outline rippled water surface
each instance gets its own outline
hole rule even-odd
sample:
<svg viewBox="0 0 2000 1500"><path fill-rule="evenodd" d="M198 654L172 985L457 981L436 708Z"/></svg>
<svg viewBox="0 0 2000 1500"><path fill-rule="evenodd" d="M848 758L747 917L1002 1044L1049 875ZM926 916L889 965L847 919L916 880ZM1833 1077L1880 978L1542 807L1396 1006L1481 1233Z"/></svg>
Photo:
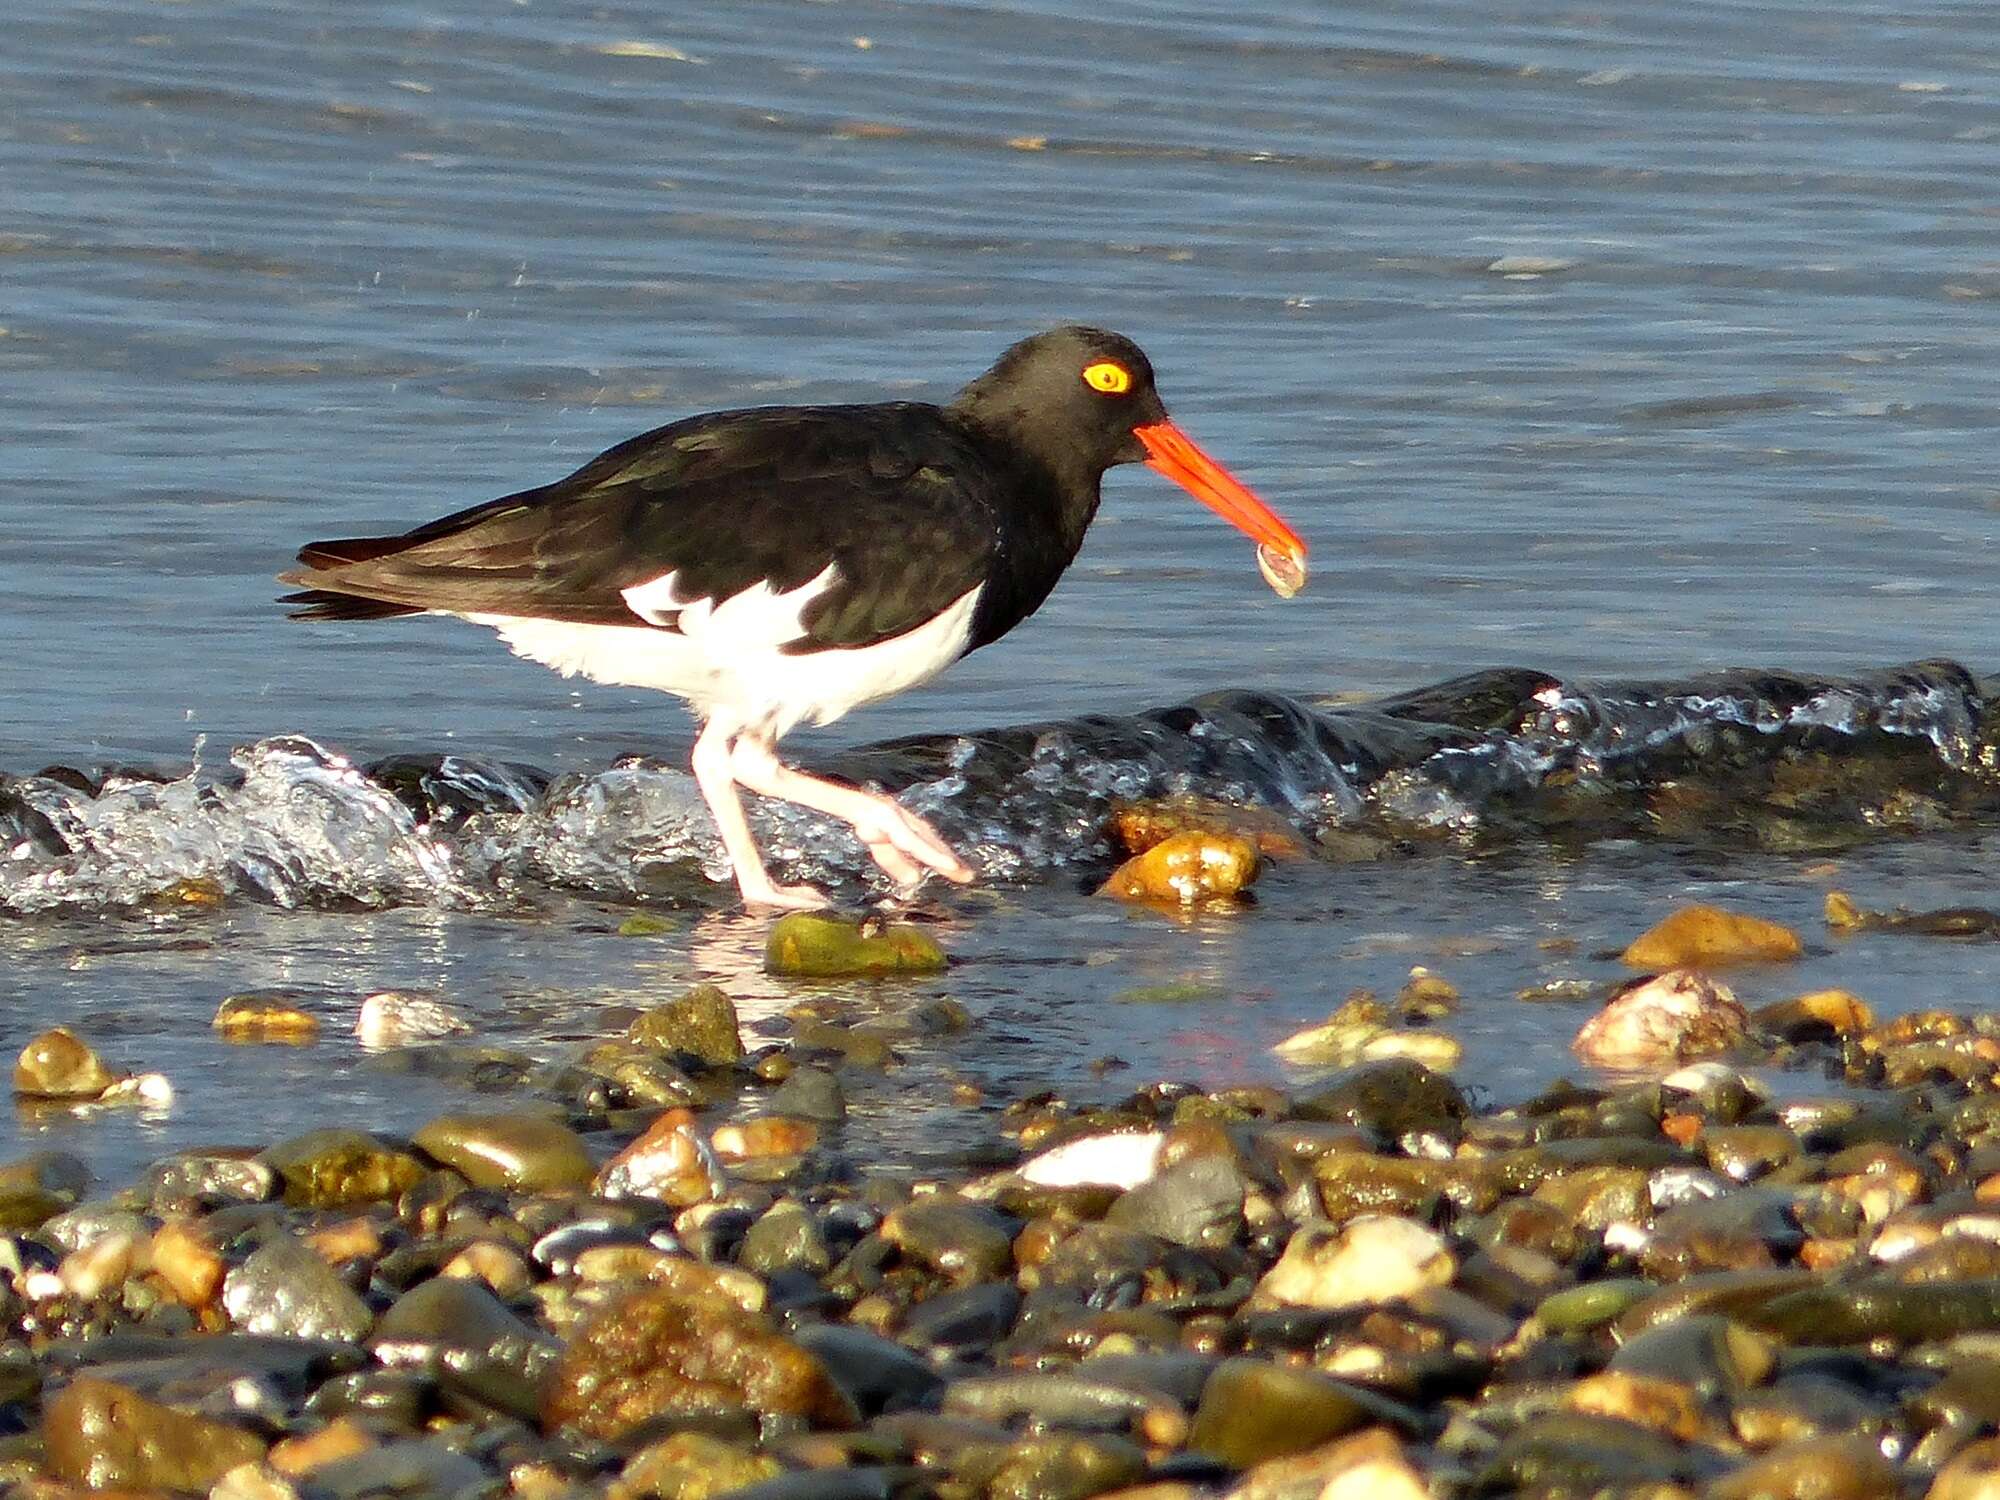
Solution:
<svg viewBox="0 0 2000 1500"><path fill-rule="evenodd" d="M1135 712L1236 688L1351 704L1506 662L1570 683L1679 679L1739 664L1843 678L1930 656L1995 668L1999 253L2000 17L1979 5L1269 6L823 3L402 5L14 0L0 52L0 537L0 771L132 763L167 776L167 789L77 793L94 856L21 837L6 885L7 1043L65 1019L181 1089L166 1117L16 1126L116 1166L180 1142L267 1138L310 1118L413 1124L463 1085L381 1072L346 1041L288 1053L212 1043L207 1018L229 988L301 984L335 1013L386 983L434 988L475 1012L490 1039L550 1056L696 975L719 975L751 1009L776 1015L793 995L755 973L761 924L647 886L644 838L700 838L673 776L689 726L668 700L563 682L459 624L289 625L269 578L304 538L391 529L562 473L615 439L696 409L778 401L943 395L1025 331L1072 318L1114 325L1148 347L1176 415L1310 536L1317 576L1296 601L1271 598L1240 539L1142 470L1119 470L1084 556L1037 620L932 686L791 743L822 764L870 741ZM1900 821L1860 796L1792 846L1757 827L1692 844L1644 818L1585 840L1479 837L1498 806L1306 802L1219 759L1180 784L1274 802L1300 825L1428 816L1436 837L1379 862L1277 866L1253 911L1174 924L1081 899L1101 868L1072 795L1103 768L1057 747L974 833L990 885L934 909L960 967L938 984L981 1017L957 1058L1001 1082L1280 1077L1264 1048L1360 986L1391 990L1420 961L1466 989L1467 1081L1514 1096L1560 1067L1576 1012L1515 1001L1523 985L1614 971L1594 955L1694 893L1800 923L1819 945L1800 969L1747 983L1753 999L1839 979L1889 1009L1987 1002L2000 949L1875 934L1834 947L1815 924L1830 882L1879 905L1982 901L1994 852L1983 804ZM459 754L612 790L622 752L658 759L578 833L555 805L434 856L393 796L358 814L325 757ZM127 876L178 865L230 877L220 913L168 919L98 909ZM916 1066L863 1109L946 1108L938 1070ZM644 941L612 931L637 892L685 925ZM843 858L812 824L780 823L808 863ZM1173 1006L1119 998L1172 983Z"/></svg>

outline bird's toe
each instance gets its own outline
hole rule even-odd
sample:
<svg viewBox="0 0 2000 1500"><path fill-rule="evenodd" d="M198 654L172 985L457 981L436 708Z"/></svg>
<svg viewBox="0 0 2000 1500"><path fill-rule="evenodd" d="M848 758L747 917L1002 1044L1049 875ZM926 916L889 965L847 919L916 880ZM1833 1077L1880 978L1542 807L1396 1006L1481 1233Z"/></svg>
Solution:
<svg viewBox="0 0 2000 1500"><path fill-rule="evenodd" d="M825 908L833 904L832 899L825 893L814 887L803 885L780 885L768 883L756 889L745 888L742 893L747 906L786 910L809 910Z"/></svg>
<svg viewBox="0 0 2000 1500"><path fill-rule="evenodd" d="M877 815L856 824L856 831L876 861L898 884L914 884L929 870L957 883L969 883L976 873L964 863L926 820L892 802L884 800Z"/></svg>

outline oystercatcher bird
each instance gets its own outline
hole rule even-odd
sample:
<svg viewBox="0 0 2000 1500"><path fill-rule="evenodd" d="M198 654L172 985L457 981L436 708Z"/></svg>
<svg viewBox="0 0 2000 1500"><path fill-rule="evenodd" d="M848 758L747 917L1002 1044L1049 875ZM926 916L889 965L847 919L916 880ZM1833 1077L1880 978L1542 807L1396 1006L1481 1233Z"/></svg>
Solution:
<svg viewBox="0 0 2000 1500"><path fill-rule="evenodd" d="M1306 544L1167 417L1146 355L1124 336L1072 325L1023 339L943 406L908 402L743 409L688 417L616 445L565 478L461 511L399 535L312 542L280 580L303 590L283 597L299 619L364 620L434 612L493 627L517 654L604 684L660 689L683 696L702 723L691 762L747 903L784 908L825 904L817 889L776 884L763 867L736 788L814 808L850 825L885 873L907 885L931 871L961 883L975 875L928 823L885 796L803 773L779 761L775 742L799 722L831 723L856 706L926 681L963 654L997 640L1039 608L1080 548L1109 466L1139 461L1172 479L1258 542L1257 561L1271 587L1287 597L1305 583Z"/></svg>

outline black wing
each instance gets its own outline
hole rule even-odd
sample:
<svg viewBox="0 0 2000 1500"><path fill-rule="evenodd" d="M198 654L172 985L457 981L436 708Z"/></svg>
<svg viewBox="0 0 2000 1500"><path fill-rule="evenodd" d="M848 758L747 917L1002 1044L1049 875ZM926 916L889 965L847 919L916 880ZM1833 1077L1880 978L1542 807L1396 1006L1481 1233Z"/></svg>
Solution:
<svg viewBox="0 0 2000 1500"><path fill-rule="evenodd" d="M634 626L648 623L630 609L622 590L677 572L679 597L723 599L763 582L780 592L800 587L834 563L837 583L808 611L802 648L869 645L920 625L984 580L999 538L1006 476L933 406L892 404L848 407L761 408L693 417L621 443L558 482L474 507L397 536L316 542L300 550L300 568L280 576L304 591L285 598L306 618L364 618L431 610Z"/></svg>

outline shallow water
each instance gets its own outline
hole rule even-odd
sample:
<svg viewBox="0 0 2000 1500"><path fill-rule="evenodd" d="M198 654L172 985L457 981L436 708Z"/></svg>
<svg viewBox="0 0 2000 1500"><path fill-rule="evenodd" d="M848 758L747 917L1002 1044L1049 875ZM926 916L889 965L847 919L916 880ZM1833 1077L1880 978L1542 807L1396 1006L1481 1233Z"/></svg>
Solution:
<svg viewBox="0 0 2000 1500"><path fill-rule="evenodd" d="M319 5L22 1L0 54L0 358L12 420L0 450L1 770L130 761L226 778L229 749L296 733L355 759L452 751L601 779L627 750L678 761L687 725L664 700L561 682L468 627L425 621L308 629L281 620L269 578L304 538L388 529L556 475L633 430L708 406L945 393L1021 332L1073 317L1115 325L1148 346L1177 415L1312 538L1318 576L1298 600L1271 599L1240 540L1140 471L1121 471L1080 563L1038 620L928 688L793 743L822 764L858 743L1172 705L1224 688L1367 700L1509 661L1568 679L1679 678L1735 663L1845 675L1932 655L1995 666L1988 609L2000 580L1990 433L2000 398L1992 186L2000 23L1986 7L1625 7L1265 6L1247 18L1180 3L1102 15L1080 4L393 5L336 14ZM1880 906L1981 900L1991 853L1983 815L1903 825L1855 850L1742 853L1758 840L1446 843L1376 864L1278 867L1253 911L1173 925L1080 900L1089 859L1006 861L1032 823L1032 799L980 857L1015 883L950 902L951 991L982 1016L963 1056L993 1077L1109 1090L1152 1076L1272 1076L1267 1043L1362 985L1390 991L1413 961L1433 964L1466 989L1467 1080L1510 1096L1559 1068L1574 1013L1511 998L1540 977L1609 976L1590 955L1697 892L1813 926L1829 880ZM423 900L379 912L282 909L247 888L216 917L97 916L86 890L4 930L14 1041L66 1019L181 1087L165 1119L16 1124L19 1138L80 1148L108 1171L178 1142L278 1135L309 1117L411 1123L460 1089L367 1071L352 1046L225 1050L205 1030L217 997L248 984L302 984L342 1003L383 984L426 985L477 1011L493 1038L544 1050L610 1029L612 1010L712 971L775 1011L785 996L750 972L755 924L691 909L687 934L639 941L611 934L629 883L590 841L554 842L501 910ZM1747 986L1756 996L1839 978L1887 1010L1986 1001L1994 947L1867 934ZM317 895L413 898L334 856L282 840ZM1118 1001L1132 988L1190 978L1217 993L1169 1007ZM936 1070L913 1068L880 1108L945 1098ZM1534 941L1560 930L1586 957L1539 957ZM1110 1053L1132 1065L1098 1080L1075 1062ZM193 815L170 800L149 838Z"/></svg>

